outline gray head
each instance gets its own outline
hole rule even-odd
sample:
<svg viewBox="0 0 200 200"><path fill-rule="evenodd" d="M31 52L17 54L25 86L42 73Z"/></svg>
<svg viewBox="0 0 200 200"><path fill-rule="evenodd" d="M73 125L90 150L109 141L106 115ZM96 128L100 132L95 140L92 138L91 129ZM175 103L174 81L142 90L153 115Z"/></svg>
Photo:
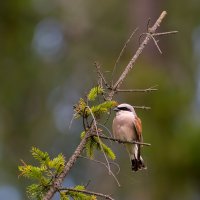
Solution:
<svg viewBox="0 0 200 200"><path fill-rule="evenodd" d="M133 107L129 104L124 103L122 104L121 104L114 108L114 111L118 112L121 111L125 111L135 113L135 111Z"/></svg>

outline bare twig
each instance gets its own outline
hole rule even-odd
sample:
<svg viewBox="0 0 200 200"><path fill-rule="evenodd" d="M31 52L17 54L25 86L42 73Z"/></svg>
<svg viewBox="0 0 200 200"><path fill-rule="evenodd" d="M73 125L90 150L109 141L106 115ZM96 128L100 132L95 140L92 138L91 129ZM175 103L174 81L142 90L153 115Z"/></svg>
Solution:
<svg viewBox="0 0 200 200"><path fill-rule="evenodd" d="M116 92L143 92L147 93L148 92L157 91L158 89L154 87L157 87L157 85L146 89L117 89Z"/></svg>
<svg viewBox="0 0 200 200"><path fill-rule="evenodd" d="M158 50L161 55L162 53L162 52L158 44L158 40L157 42L153 36L153 34L150 34L150 36L154 42L154 43Z"/></svg>
<svg viewBox="0 0 200 200"><path fill-rule="evenodd" d="M91 181L92 180L88 180L84 187L87 188L89 185Z"/></svg>
<svg viewBox="0 0 200 200"><path fill-rule="evenodd" d="M103 81L103 82L107 89L108 88L109 90L110 87L105 78L103 74L100 69L100 64L97 62L94 63L94 64L96 68L97 72L100 82L102 82ZM102 87L102 83L100 84Z"/></svg>
<svg viewBox="0 0 200 200"><path fill-rule="evenodd" d="M151 146L151 144L142 142L132 141L125 141L111 137L103 136L104 135L99 135L100 138L114 141L120 143L127 144L125 143L133 144L137 144L147 146ZM92 134L89 136L98 136L96 134Z"/></svg>
<svg viewBox="0 0 200 200"><path fill-rule="evenodd" d="M82 119L83 125L85 132L87 129L86 130L85 120L85 116L86 108L85 106L83 113Z"/></svg>
<svg viewBox="0 0 200 200"><path fill-rule="evenodd" d="M108 165L107 167L106 163L100 161L95 159L90 159L84 156L80 156L78 157L83 158L94 162L104 165L108 170ZM111 174L117 183L120 188L121 186L117 178L113 172L111 170ZM109 163L114 165L117 166L118 169L117 174L119 174L120 170L120 168L118 164L114 162L109 162Z"/></svg>
<svg viewBox="0 0 200 200"><path fill-rule="evenodd" d="M60 188L59 191L66 191L66 193L69 191L73 192L82 193L86 194L93 195L97 196L102 197L109 200L114 200L110 195L106 195L104 194L91 191L87 190L80 190L72 188Z"/></svg>
<svg viewBox="0 0 200 200"><path fill-rule="evenodd" d="M123 53L131 39L138 29L137 27L131 34L130 36L124 45L115 63L112 73L112 86L113 84L113 80L115 71L118 63L120 59L123 54Z"/></svg>
<svg viewBox="0 0 200 200"><path fill-rule="evenodd" d="M146 26L147 29L147 33L148 31L150 26L151 18L149 18L147 22L147 28Z"/></svg>
<svg viewBox="0 0 200 200"><path fill-rule="evenodd" d="M152 38L148 33L144 40L140 45L138 49L132 58L129 62L125 69L115 84L114 83L113 89L110 93L108 98L106 99L112 99L112 98L116 91L121 85L125 78L129 72L133 67L136 62L136 61L142 52L145 47L149 42ZM163 11L155 23L152 27L148 29L149 33L154 34L157 29L160 25L165 16L166 16L167 12L165 11Z"/></svg>
<svg viewBox="0 0 200 200"><path fill-rule="evenodd" d="M149 92L156 91L159 89L117 89L116 92Z"/></svg>
<svg viewBox="0 0 200 200"><path fill-rule="evenodd" d="M75 118L73 114L71 121L70 119L69 128L70 129Z"/></svg>
<svg viewBox="0 0 200 200"><path fill-rule="evenodd" d="M104 150L102 146L102 143L99 136L99 133L96 120L92 111L88 105L87 107L89 110L94 121L95 122L93 122L96 133L96 137L97 136L99 141L100 147L104 155L105 159L107 163L108 168L108 172L110 175L111 171L111 170L109 162Z"/></svg>
<svg viewBox="0 0 200 200"><path fill-rule="evenodd" d="M162 52L158 44L158 41L155 40L154 35L154 34L148 32L146 33L142 33L139 38L139 46L140 44L140 43L142 36L147 35L145 36L150 35L148 36L152 38L151 39L155 42L154 43L158 50L161 55L162 53Z"/></svg>
<svg viewBox="0 0 200 200"><path fill-rule="evenodd" d="M152 107L140 106L132 106L136 109L139 109L150 110L151 108Z"/></svg>
<svg viewBox="0 0 200 200"><path fill-rule="evenodd" d="M104 124L98 123L98 125L104 127L102 128L106 128L105 129L109 134L112 138L112 133L111 132Z"/></svg>
<svg viewBox="0 0 200 200"><path fill-rule="evenodd" d="M171 34L175 34L179 32L177 31L167 31L169 32L156 33L152 34L152 36L162 36Z"/></svg>

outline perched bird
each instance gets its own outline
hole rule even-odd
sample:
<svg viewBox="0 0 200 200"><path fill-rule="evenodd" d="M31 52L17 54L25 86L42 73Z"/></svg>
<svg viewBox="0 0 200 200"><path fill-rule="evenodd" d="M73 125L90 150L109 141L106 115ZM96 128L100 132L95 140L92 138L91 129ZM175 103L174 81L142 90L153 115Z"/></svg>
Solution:
<svg viewBox="0 0 200 200"><path fill-rule="evenodd" d="M116 115L114 119L113 120L113 126L112 124L113 134L114 138L119 139L125 141L136 141L141 142L143 141L142 134L142 126L140 118L138 118L134 109L131 105L124 103L123 103L114 108L114 111L116 111ZM146 167L142 158L140 154L141 154L141 145L137 144L125 144L127 150L129 154L132 166L132 170L135 171L146 169Z"/></svg>

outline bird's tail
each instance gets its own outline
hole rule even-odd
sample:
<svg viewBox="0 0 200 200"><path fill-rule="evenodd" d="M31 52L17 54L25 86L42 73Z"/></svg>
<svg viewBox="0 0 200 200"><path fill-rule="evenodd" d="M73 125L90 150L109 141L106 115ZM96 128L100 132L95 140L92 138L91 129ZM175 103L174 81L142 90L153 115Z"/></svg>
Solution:
<svg viewBox="0 0 200 200"><path fill-rule="evenodd" d="M133 171L139 171L137 170L147 169L147 167L146 167L142 158L141 156L140 159L136 159L136 158L131 160L132 168Z"/></svg>
<svg viewBox="0 0 200 200"><path fill-rule="evenodd" d="M134 145L133 152L132 156L131 154L131 158L132 170L135 171L141 170L143 169L147 169L147 167L146 167L142 158L140 154L140 145L136 145L138 144Z"/></svg>

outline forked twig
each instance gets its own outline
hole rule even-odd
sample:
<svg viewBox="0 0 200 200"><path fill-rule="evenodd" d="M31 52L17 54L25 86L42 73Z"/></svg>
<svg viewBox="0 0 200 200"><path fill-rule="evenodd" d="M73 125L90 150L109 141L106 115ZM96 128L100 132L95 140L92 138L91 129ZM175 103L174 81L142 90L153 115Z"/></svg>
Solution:
<svg viewBox="0 0 200 200"><path fill-rule="evenodd" d="M84 156L80 156L78 157L83 158L97 163L101 164L107 168L108 170L108 165L107 167L106 163L100 161L95 159L90 159ZM115 180L119 187L121 187L121 186L117 178L113 172L111 170L111 174ZM114 165L117 166L118 169L117 174L119 174L120 170L120 168L118 164L114 162L109 162L109 163Z"/></svg>
<svg viewBox="0 0 200 200"><path fill-rule="evenodd" d="M113 90L109 93L108 100L112 99L113 96L116 92L118 88L119 88L126 77L131 69L132 69L136 62L136 61L141 54L146 45L149 43L150 39L152 39L152 34L154 37L154 35L156 31L160 25L165 16L166 16L167 12L165 11L163 11L157 20L151 28L148 28L148 33L150 34L146 34L146 36L142 43L140 45L136 52L133 56L131 60L130 60L128 64L125 68L123 72L119 78L116 82L113 87ZM168 34L170 34L170 31L169 33L165 32ZM175 33L174 31L171 33Z"/></svg>
<svg viewBox="0 0 200 200"><path fill-rule="evenodd" d="M151 33L150 36L154 42L155 45L160 53L161 55L162 53L162 52L158 44L158 40L157 42Z"/></svg>
<svg viewBox="0 0 200 200"><path fill-rule="evenodd" d="M98 77L99 77L99 81L104 83L104 84L109 90L110 86L107 82L103 74L100 69L100 64L97 62L94 63L94 64L96 68ZM101 82L100 85L102 87L103 87Z"/></svg>

